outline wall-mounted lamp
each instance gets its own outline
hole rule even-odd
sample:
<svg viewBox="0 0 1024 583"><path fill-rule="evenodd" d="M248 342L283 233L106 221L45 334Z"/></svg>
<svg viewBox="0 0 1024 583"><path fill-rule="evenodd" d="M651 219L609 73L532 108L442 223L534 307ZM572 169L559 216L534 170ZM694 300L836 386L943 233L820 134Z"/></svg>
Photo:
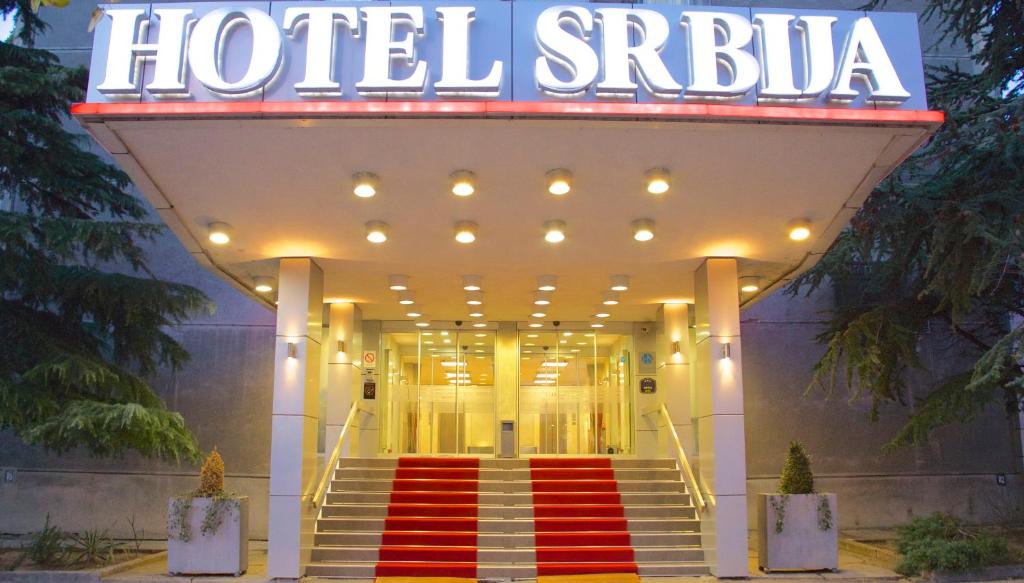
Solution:
<svg viewBox="0 0 1024 583"><path fill-rule="evenodd" d="M287 354L288 358L293 358L291 359L297 358L297 343L293 342L287 342Z"/></svg>
<svg viewBox="0 0 1024 583"><path fill-rule="evenodd" d="M722 345L722 359L731 359L731 342L724 342Z"/></svg>
<svg viewBox="0 0 1024 583"><path fill-rule="evenodd" d="M345 347L345 341L343 340L338 340L337 343L337 352L342 353L346 352Z"/></svg>
<svg viewBox="0 0 1024 583"><path fill-rule="evenodd" d="M673 355L674 354L680 354L681 352L680 342L678 341L673 341L671 347Z"/></svg>

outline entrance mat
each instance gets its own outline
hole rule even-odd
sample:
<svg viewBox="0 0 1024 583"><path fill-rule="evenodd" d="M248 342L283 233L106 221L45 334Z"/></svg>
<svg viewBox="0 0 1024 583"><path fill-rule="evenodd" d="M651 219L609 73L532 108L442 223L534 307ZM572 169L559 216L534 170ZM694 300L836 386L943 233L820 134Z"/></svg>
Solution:
<svg viewBox="0 0 1024 583"><path fill-rule="evenodd" d="M601 492L618 492L617 482L613 479L607 480L533 480L532 484L533 492L574 492L578 493Z"/></svg>
<svg viewBox="0 0 1024 583"><path fill-rule="evenodd" d="M635 574L638 572L637 565L632 562L624 562L622 563L537 563L537 570L538 576L549 575L601 574L618 573Z"/></svg>
<svg viewBox="0 0 1024 583"><path fill-rule="evenodd" d="M557 575L539 576L536 583L640 583L641 580L637 574L617 573L611 573L607 574L571 575Z"/></svg>
<svg viewBox="0 0 1024 583"><path fill-rule="evenodd" d="M478 503L478 493L474 491L467 492L447 491L396 491L391 493L390 498L390 503L395 504L472 504L474 505ZM552 503L561 503L559 502L549 502Z"/></svg>
<svg viewBox="0 0 1024 583"><path fill-rule="evenodd" d="M477 567L476 562L377 562L375 577L401 576L406 577L455 577L476 579Z"/></svg>
<svg viewBox="0 0 1024 583"><path fill-rule="evenodd" d="M623 547L632 545L629 532L538 532L534 534L536 547L551 547L587 546L592 547L598 546Z"/></svg>
<svg viewBox="0 0 1024 583"><path fill-rule="evenodd" d="M592 546L544 547L537 546L536 551L536 560L539 566L543 563L630 563L634 562L634 552L631 546L621 546L617 547L605 546L596 547Z"/></svg>
<svg viewBox="0 0 1024 583"><path fill-rule="evenodd" d="M530 468L611 468L611 458L596 458L530 458Z"/></svg>
<svg viewBox="0 0 1024 583"><path fill-rule="evenodd" d="M580 517L607 518L624 518L624 507L620 504L534 504L534 518L557 518Z"/></svg>
<svg viewBox="0 0 1024 583"><path fill-rule="evenodd" d="M382 533L382 546L410 545L461 546L475 547L477 543L477 532L443 531L402 531L390 530Z"/></svg>
<svg viewBox="0 0 1024 583"><path fill-rule="evenodd" d="M432 467L455 468L479 468L479 458L455 458L433 457L400 457L398 463L398 468L427 468Z"/></svg>
<svg viewBox="0 0 1024 583"><path fill-rule="evenodd" d="M379 550L379 562L406 562L410 561L431 562L477 562L477 548L468 546L381 546Z"/></svg>

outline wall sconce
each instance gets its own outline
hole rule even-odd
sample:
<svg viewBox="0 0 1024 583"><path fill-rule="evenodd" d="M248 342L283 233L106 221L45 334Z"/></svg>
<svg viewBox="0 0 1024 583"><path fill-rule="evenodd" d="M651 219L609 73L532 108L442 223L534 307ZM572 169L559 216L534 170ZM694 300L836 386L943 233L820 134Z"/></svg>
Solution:
<svg viewBox="0 0 1024 583"><path fill-rule="evenodd" d="M724 342L722 345L722 359L731 359L731 342Z"/></svg>
<svg viewBox="0 0 1024 583"><path fill-rule="evenodd" d="M680 354L681 352L680 342L678 341L673 341L671 345L671 349L673 354Z"/></svg>
<svg viewBox="0 0 1024 583"><path fill-rule="evenodd" d="M345 351L345 341L343 340L338 340L337 343L337 352L342 353L346 352Z"/></svg>
<svg viewBox="0 0 1024 583"><path fill-rule="evenodd" d="M291 359L297 358L297 343L293 342L287 342L287 354L288 358L293 358Z"/></svg>

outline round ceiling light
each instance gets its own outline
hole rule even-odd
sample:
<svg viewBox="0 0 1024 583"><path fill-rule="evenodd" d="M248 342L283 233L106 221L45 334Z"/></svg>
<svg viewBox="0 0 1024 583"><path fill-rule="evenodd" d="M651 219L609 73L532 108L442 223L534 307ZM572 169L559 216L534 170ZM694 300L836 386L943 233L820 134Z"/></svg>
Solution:
<svg viewBox="0 0 1024 583"><path fill-rule="evenodd" d="M654 221L650 219L636 219L631 224L633 231L633 238L637 241L645 242L654 239Z"/></svg>
<svg viewBox="0 0 1024 583"><path fill-rule="evenodd" d="M482 328L487 326L487 323L485 322L477 322L472 325L472 326L476 328Z"/></svg>
<svg viewBox="0 0 1024 583"><path fill-rule="evenodd" d="M226 223L222 222L213 222L208 225L208 237L209 241L217 245L224 245L230 242L232 237L233 231L232 227Z"/></svg>
<svg viewBox="0 0 1024 583"><path fill-rule="evenodd" d="M385 223L381 221L370 221L365 224L367 240L372 243L379 244L387 241L388 239L389 226Z"/></svg>
<svg viewBox="0 0 1024 583"><path fill-rule="evenodd" d="M473 172L465 170L459 170L454 172L450 175L451 187L451 192L457 196L466 197L475 193L475 181L476 177Z"/></svg>
<svg viewBox="0 0 1024 583"><path fill-rule="evenodd" d="M455 226L454 232L456 241L463 244L468 244L472 243L477 239L478 227L476 223L471 221L459 221Z"/></svg>
<svg viewBox="0 0 1024 583"><path fill-rule="evenodd" d="M565 240L565 231L566 225L564 221L558 220L552 220L544 223L543 229L545 233L544 237L547 242L552 243L559 243Z"/></svg>
<svg viewBox="0 0 1024 583"><path fill-rule="evenodd" d="M398 303L402 305L410 305L414 304L414 296L412 292L407 290L403 290L398 293Z"/></svg>
<svg viewBox="0 0 1024 583"><path fill-rule="evenodd" d="M353 175L353 192L357 197L364 198L371 198L375 195L379 186L379 178L376 174L368 172L358 172Z"/></svg>
<svg viewBox="0 0 1024 583"><path fill-rule="evenodd" d="M412 318L418 318L422 316L422 311L416 306L409 306L406 310L405 316Z"/></svg>
<svg viewBox="0 0 1024 583"><path fill-rule="evenodd" d="M557 278L555 275L542 275L537 277L537 291L551 292L556 290Z"/></svg>
<svg viewBox="0 0 1024 583"><path fill-rule="evenodd" d="M485 314L478 309L473 311L469 312L469 317L476 318L482 318Z"/></svg>
<svg viewBox="0 0 1024 583"><path fill-rule="evenodd" d="M550 298L547 293L538 292L534 294L533 304L536 305L543 306L551 304Z"/></svg>
<svg viewBox="0 0 1024 583"><path fill-rule="evenodd" d="M610 278L610 290L615 291L627 291L629 288L629 275L612 275Z"/></svg>
<svg viewBox="0 0 1024 583"><path fill-rule="evenodd" d="M409 289L408 280L408 276L406 275L393 274L388 276L388 285L390 290L397 291L405 291Z"/></svg>
<svg viewBox="0 0 1024 583"><path fill-rule="evenodd" d="M466 291L480 291L482 288L482 280L481 276L477 275L462 275L463 283L463 289Z"/></svg>
<svg viewBox="0 0 1024 583"><path fill-rule="evenodd" d="M416 321L415 326L423 328L425 327L429 327L430 325L429 321Z"/></svg>
<svg viewBox="0 0 1024 583"><path fill-rule="evenodd" d="M810 225L809 221L802 220L791 222L789 230L789 238L794 241L802 241L808 239L811 234Z"/></svg>
<svg viewBox="0 0 1024 583"><path fill-rule="evenodd" d="M480 292L466 292L466 304L474 306L478 306L483 304L483 294Z"/></svg>
<svg viewBox="0 0 1024 583"><path fill-rule="evenodd" d="M541 311L538 311L531 314L531 317L536 318L542 318L546 317L546 313Z"/></svg>
<svg viewBox="0 0 1024 583"><path fill-rule="evenodd" d="M546 174L549 194L558 195L564 195L571 191L571 180L572 176L570 171L562 168L549 170Z"/></svg>
<svg viewBox="0 0 1024 583"><path fill-rule="evenodd" d="M647 191L652 194L663 194L669 190L670 182L670 172L665 168L658 168L648 169L644 174Z"/></svg>
<svg viewBox="0 0 1024 583"><path fill-rule="evenodd" d="M261 293L267 293L273 291L274 287L274 282L273 278L266 276L256 276L253 278L254 286L254 290Z"/></svg>
<svg viewBox="0 0 1024 583"><path fill-rule="evenodd" d="M602 303L603 305L610 306L619 304L619 294L616 292L608 291L603 294Z"/></svg>
<svg viewBox="0 0 1024 583"><path fill-rule="evenodd" d="M761 290L760 278L756 276L745 276L739 278L740 291L744 293L752 293Z"/></svg>

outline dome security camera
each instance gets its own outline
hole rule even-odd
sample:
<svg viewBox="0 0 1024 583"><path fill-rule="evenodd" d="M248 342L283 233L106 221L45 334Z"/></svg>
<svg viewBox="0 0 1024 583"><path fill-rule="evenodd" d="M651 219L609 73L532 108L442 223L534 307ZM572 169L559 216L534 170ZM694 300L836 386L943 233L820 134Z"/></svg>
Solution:
<svg viewBox="0 0 1024 583"><path fill-rule="evenodd" d="M560 321L556 321L558 320L552 322L553 326L558 327L560 325Z"/></svg>
<svg viewBox="0 0 1024 583"><path fill-rule="evenodd" d="M457 320L454 322L457 327L460 327L463 323L463 321L461 320Z"/></svg>

